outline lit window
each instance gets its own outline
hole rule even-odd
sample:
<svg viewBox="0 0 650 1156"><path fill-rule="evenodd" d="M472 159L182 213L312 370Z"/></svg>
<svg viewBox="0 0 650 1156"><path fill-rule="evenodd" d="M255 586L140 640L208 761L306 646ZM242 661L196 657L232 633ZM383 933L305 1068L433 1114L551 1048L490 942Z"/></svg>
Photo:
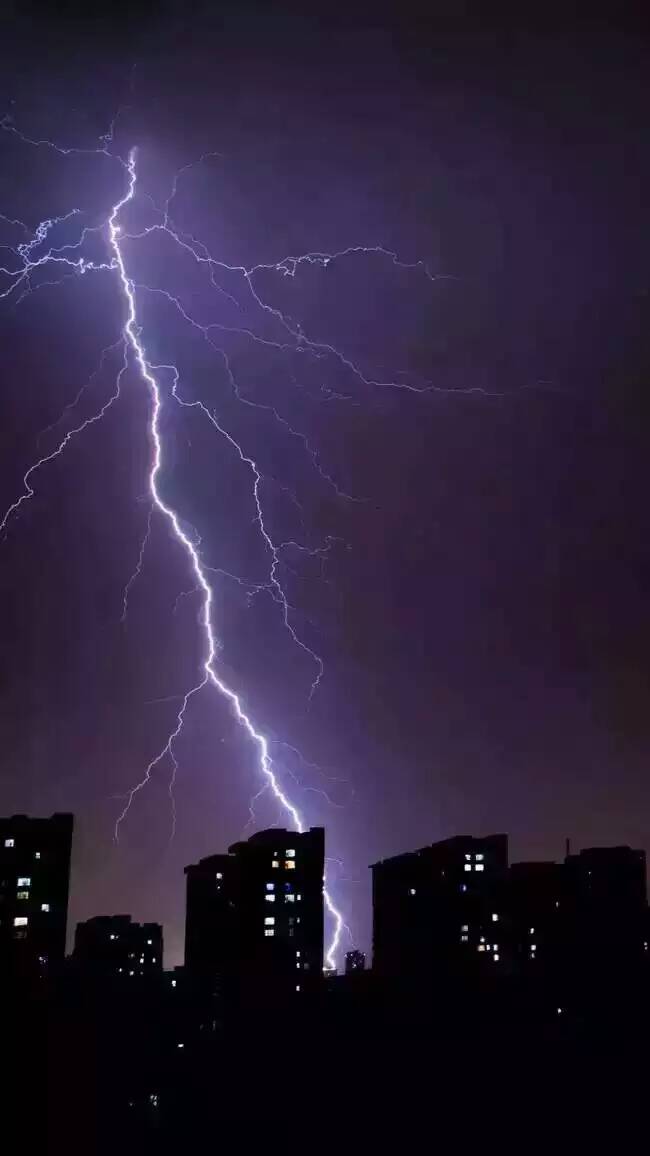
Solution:
<svg viewBox="0 0 650 1156"><path fill-rule="evenodd" d="M267 937L273 937L274 935L274 929L272 928L265 928L264 933L266 938Z"/></svg>
<svg viewBox="0 0 650 1156"><path fill-rule="evenodd" d="M109 938L111 940L115 940L118 938L116 934L114 933L110 933Z"/></svg>
<svg viewBox="0 0 650 1156"><path fill-rule="evenodd" d="M478 863L479 862L484 860L484 854L480 853L479 853L475 855L475 858Z"/></svg>
<svg viewBox="0 0 650 1156"><path fill-rule="evenodd" d="M480 943L485 943L485 937L480 937Z"/></svg>
<svg viewBox="0 0 650 1156"><path fill-rule="evenodd" d="M18 877L17 882L17 887L31 887L31 877Z"/></svg>
<svg viewBox="0 0 650 1156"><path fill-rule="evenodd" d="M461 932L468 932L469 930L469 925L465 924L461 926Z"/></svg>
<svg viewBox="0 0 650 1156"><path fill-rule="evenodd" d="M472 866L471 863L466 862L464 865L464 869L467 873L468 872L472 870Z"/></svg>
<svg viewBox="0 0 650 1156"><path fill-rule="evenodd" d="M415 896L416 894L416 889L414 888L409 888L409 895L411 896Z"/></svg>
<svg viewBox="0 0 650 1156"><path fill-rule="evenodd" d="M297 902L301 901L302 897L301 894L297 894L296 899Z"/></svg>
<svg viewBox="0 0 650 1156"><path fill-rule="evenodd" d="M497 962L499 961L500 957L498 953L494 953L493 958L494 961Z"/></svg>
<svg viewBox="0 0 650 1156"><path fill-rule="evenodd" d="M264 918L264 924L267 925L274 925L275 923L275 917L269 916L268 916Z"/></svg>
<svg viewBox="0 0 650 1156"><path fill-rule="evenodd" d="M464 934L459 938L461 938L461 942L468 942L469 936Z"/></svg>
<svg viewBox="0 0 650 1156"><path fill-rule="evenodd" d="M153 942L152 939L148 939L147 941L147 945L151 946Z"/></svg>
<svg viewBox="0 0 650 1156"><path fill-rule="evenodd" d="M222 880L223 878L223 873L221 872L217 872L216 875L216 879L218 880Z"/></svg>
<svg viewBox="0 0 650 1156"><path fill-rule="evenodd" d="M156 962L156 957L153 957L152 955L151 961L154 965Z"/></svg>
<svg viewBox="0 0 650 1156"><path fill-rule="evenodd" d="M275 890L275 884L271 882L267 882L266 885L266 892L270 892Z"/></svg>
<svg viewBox="0 0 650 1156"><path fill-rule="evenodd" d="M492 922L495 923L499 921L499 915L496 913L492 913Z"/></svg>
<svg viewBox="0 0 650 1156"><path fill-rule="evenodd" d="M466 853L465 856L465 860L467 861L471 861L472 857L472 855L468 853Z"/></svg>
<svg viewBox="0 0 650 1156"><path fill-rule="evenodd" d="M29 899L29 894L30 894L28 890L21 890L17 892L17 899L21 900L25 900Z"/></svg>
<svg viewBox="0 0 650 1156"><path fill-rule="evenodd" d="M279 862L277 859L273 859L271 864L272 868L279 868Z"/></svg>
<svg viewBox="0 0 650 1156"><path fill-rule="evenodd" d="M555 904L556 909L559 908L560 904L559 901L556 901Z"/></svg>
<svg viewBox="0 0 650 1156"><path fill-rule="evenodd" d="M300 985L296 985L295 990L297 991L295 992L300 992L301 988L300 989Z"/></svg>
<svg viewBox="0 0 650 1156"><path fill-rule="evenodd" d="M35 859L40 861L41 855L40 851L36 851L35 854Z"/></svg>
<svg viewBox="0 0 650 1156"><path fill-rule="evenodd" d="M478 863L475 865L475 869L477 872L481 871L481 873L484 869L484 864L482 863Z"/></svg>
<svg viewBox="0 0 650 1156"><path fill-rule="evenodd" d="M300 957L301 956L301 952L300 950L296 950L296 957Z"/></svg>
<svg viewBox="0 0 650 1156"><path fill-rule="evenodd" d="M493 946L493 950L496 951L500 950L499 949L499 945L495 943Z"/></svg>
<svg viewBox="0 0 650 1156"><path fill-rule="evenodd" d="M564 1014L563 1013L563 1008L558 1006L556 1010L558 1015Z"/></svg>
<svg viewBox="0 0 650 1156"><path fill-rule="evenodd" d="M133 977L135 973L134 972L132 969L130 972L129 970L129 976Z"/></svg>
<svg viewBox="0 0 650 1156"><path fill-rule="evenodd" d="M273 894L266 894L264 899L268 902L275 902L275 895Z"/></svg>
<svg viewBox="0 0 650 1156"><path fill-rule="evenodd" d="M296 962L296 969L300 970L301 966L300 961Z"/></svg>
<svg viewBox="0 0 650 1156"><path fill-rule="evenodd" d="M184 1047L184 1043L178 1043L177 1046L178 1049L183 1049Z"/></svg>
<svg viewBox="0 0 650 1156"><path fill-rule="evenodd" d="M6 838L4 842L5 849L6 848L13 848L15 845L15 840L12 838Z"/></svg>
<svg viewBox="0 0 650 1156"><path fill-rule="evenodd" d="M478 951L480 952L484 952L485 950L485 945L483 944L479 944L478 947Z"/></svg>
<svg viewBox="0 0 650 1156"><path fill-rule="evenodd" d="M536 951L536 944L531 944L531 951L534 952Z"/></svg>
<svg viewBox="0 0 650 1156"><path fill-rule="evenodd" d="M489 952L492 950L492 946L491 944L487 944L486 947L486 951Z"/></svg>
<svg viewBox="0 0 650 1156"><path fill-rule="evenodd" d="M123 970L120 966L118 969L118 973L122 973Z"/></svg>
<svg viewBox="0 0 650 1156"><path fill-rule="evenodd" d="M292 903L294 902L295 898L296 897L292 894L285 894L284 898L285 902Z"/></svg>
<svg viewBox="0 0 650 1156"><path fill-rule="evenodd" d="M295 860L295 849L286 849L285 854L286 858L294 858Z"/></svg>
<svg viewBox="0 0 650 1156"><path fill-rule="evenodd" d="M174 989L177 985L177 981L176 979L172 979L171 981L171 985Z"/></svg>
<svg viewBox="0 0 650 1156"><path fill-rule="evenodd" d="M531 935L535 933L535 929L534 927L530 927L529 932Z"/></svg>
<svg viewBox="0 0 650 1156"><path fill-rule="evenodd" d="M48 903L42 903L41 906L41 911L44 912L49 913L50 909L50 904Z"/></svg>
<svg viewBox="0 0 650 1156"><path fill-rule="evenodd" d="M24 926L28 925L28 917L24 916L18 916L14 917L13 924L15 927Z"/></svg>
<svg viewBox="0 0 650 1156"><path fill-rule="evenodd" d="M467 890L467 885L463 883L463 884L460 885L460 888L461 892L466 892Z"/></svg>
<svg viewBox="0 0 650 1156"><path fill-rule="evenodd" d="M295 869L295 861L293 860L286 860L284 864L285 869Z"/></svg>

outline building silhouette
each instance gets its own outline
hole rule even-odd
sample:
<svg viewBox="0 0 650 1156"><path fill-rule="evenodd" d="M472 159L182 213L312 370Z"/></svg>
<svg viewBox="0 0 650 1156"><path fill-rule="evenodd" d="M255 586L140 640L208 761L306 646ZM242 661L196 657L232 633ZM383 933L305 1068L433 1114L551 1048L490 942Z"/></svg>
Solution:
<svg viewBox="0 0 650 1156"><path fill-rule="evenodd" d="M133 981L152 979L162 974L163 934L161 925L156 923L134 923L129 915L113 915L109 916L96 916L78 924L76 928L73 959L78 972L96 979L111 979Z"/></svg>
<svg viewBox="0 0 650 1156"><path fill-rule="evenodd" d="M231 846L227 854L212 855L185 869L187 884L185 967L188 979L201 987L206 996L224 996L232 1005L283 1001L309 990L319 983L323 967L323 909L324 829L314 828L301 834L281 829L265 830Z"/></svg>
<svg viewBox="0 0 650 1156"><path fill-rule="evenodd" d="M0 819L0 971L6 975L25 980L50 974L62 964L65 952L73 822L73 815L60 813L47 818L34 818L23 815Z"/></svg>
<svg viewBox="0 0 650 1156"><path fill-rule="evenodd" d="M507 916L504 906L508 873L508 843L506 835L498 834L480 838L459 836L373 864L373 968L380 977L426 982L433 972L445 971L457 974L487 967L492 969L504 963Z"/></svg>
<svg viewBox="0 0 650 1156"><path fill-rule="evenodd" d="M365 953L359 950L353 950L347 952L345 956L345 974L349 975L364 971L366 966L366 957Z"/></svg>

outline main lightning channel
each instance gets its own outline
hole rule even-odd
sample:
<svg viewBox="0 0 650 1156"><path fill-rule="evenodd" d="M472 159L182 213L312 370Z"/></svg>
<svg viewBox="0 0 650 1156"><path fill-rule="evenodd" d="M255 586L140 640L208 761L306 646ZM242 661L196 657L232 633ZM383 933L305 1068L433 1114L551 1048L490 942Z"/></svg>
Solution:
<svg viewBox="0 0 650 1156"><path fill-rule="evenodd" d="M149 430L153 446L153 459L148 481L152 501L167 521L175 537L185 552L202 595L200 622L205 636L205 654L203 662L203 676L186 695L178 719L178 723L160 754L148 767L145 780L130 792L126 805L116 824L116 835L137 790L147 781L153 767L166 752L174 759L173 746L182 729L186 708L191 697L209 683L231 703L236 719L246 731L257 749L259 769L276 799L288 815L297 831L303 834L305 825L300 812L283 791L274 772L267 737L255 727L236 692L219 677L214 667L218 647L212 625L213 592L196 547L184 531L175 510L162 499L158 484L163 462L163 445L160 432L162 401L159 385L145 351L138 323L134 280L128 276L120 243L121 230L120 217L126 206L135 199L137 183L136 154L134 148L129 154L127 164L128 182L125 194L114 204L108 219L109 243L113 253L126 305L127 316L123 329L125 343L131 350L151 396L151 413ZM324 887L324 903L333 921L334 931L325 956L327 969L335 970L336 956L344 926L343 917L336 907L328 890Z"/></svg>

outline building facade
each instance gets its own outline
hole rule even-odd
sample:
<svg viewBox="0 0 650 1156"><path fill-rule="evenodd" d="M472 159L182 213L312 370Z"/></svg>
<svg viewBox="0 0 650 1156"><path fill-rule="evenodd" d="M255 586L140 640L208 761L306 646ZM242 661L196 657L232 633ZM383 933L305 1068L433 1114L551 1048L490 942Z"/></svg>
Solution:
<svg viewBox="0 0 650 1156"><path fill-rule="evenodd" d="M505 890L508 870L508 843L506 835L498 834L481 838L458 836L372 865L373 893L373 968L381 977L425 981L431 974L441 971L458 973L487 966L493 968L504 963Z"/></svg>
<svg viewBox="0 0 650 1156"><path fill-rule="evenodd" d="M152 979L162 975L163 953L163 931L161 925L154 923L134 923L129 915L95 916L78 924L76 929L73 959L78 972L92 978L134 981Z"/></svg>
<svg viewBox="0 0 650 1156"><path fill-rule="evenodd" d="M324 829L314 828L301 834L277 828L259 832L246 841L233 844L227 854L210 856L185 869L187 880L185 963L187 974L213 995L227 994L228 998L267 1001L290 998L317 985L323 970L323 911Z"/></svg>
<svg viewBox="0 0 650 1156"><path fill-rule="evenodd" d="M23 815L0 819L0 970L19 979L48 975L63 963L65 953L72 839L74 821L72 814L55 814L48 818L34 818Z"/></svg>

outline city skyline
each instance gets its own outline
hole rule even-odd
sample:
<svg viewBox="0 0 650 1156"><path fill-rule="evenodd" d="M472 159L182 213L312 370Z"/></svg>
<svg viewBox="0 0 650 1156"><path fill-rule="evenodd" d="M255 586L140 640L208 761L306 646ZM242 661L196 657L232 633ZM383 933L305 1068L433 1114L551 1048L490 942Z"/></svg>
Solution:
<svg viewBox="0 0 650 1156"><path fill-rule="evenodd" d="M638 145L647 107L642 56L627 26L537 15L535 29L466 11L439 15L425 28L411 14L346 23L333 12L269 13L247 3L217 20L200 4L192 29L173 3L160 18L133 8L129 41L80 21L64 35L2 19L0 286L0 517L21 497L26 470L110 399L121 369L124 299L94 265L110 260L110 212L127 192L129 149L137 147L139 201L123 211L124 232L146 233L173 192L173 226L218 260L212 281L167 234L124 240L150 363L179 366L183 409L163 411L164 464L159 491L211 574L218 671L268 741L281 786L308 826L325 826L333 894L352 930L339 951L370 948L370 863L461 830L509 830L517 859L554 858L570 835L580 844L649 847L647 576L647 238L642 207L650 173ZM257 753L226 699L194 695L174 757L158 763L112 840L130 792L163 749L206 658L196 577L162 517L150 518L151 410L132 349L119 403L32 478L34 493L8 521L0 542L2 812L77 814L71 920L128 907L135 920L164 922L170 962L182 958L183 866L287 817L261 789ZM271 541L282 544L282 579L298 644L287 629L256 515L252 460L260 469ZM11 273L43 255L49 244L83 253L84 272L44 267L9 295ZM250 278L258 298L288 320L292 335L250 296ZM165 408L172 402L173 372L159 374ZM361 377L324 348L334 347L361 369ZM75 213L37 238L38 224ZM219 423L200 422L202 404ZM321 346L307 357L304 335Z"/></svg>

